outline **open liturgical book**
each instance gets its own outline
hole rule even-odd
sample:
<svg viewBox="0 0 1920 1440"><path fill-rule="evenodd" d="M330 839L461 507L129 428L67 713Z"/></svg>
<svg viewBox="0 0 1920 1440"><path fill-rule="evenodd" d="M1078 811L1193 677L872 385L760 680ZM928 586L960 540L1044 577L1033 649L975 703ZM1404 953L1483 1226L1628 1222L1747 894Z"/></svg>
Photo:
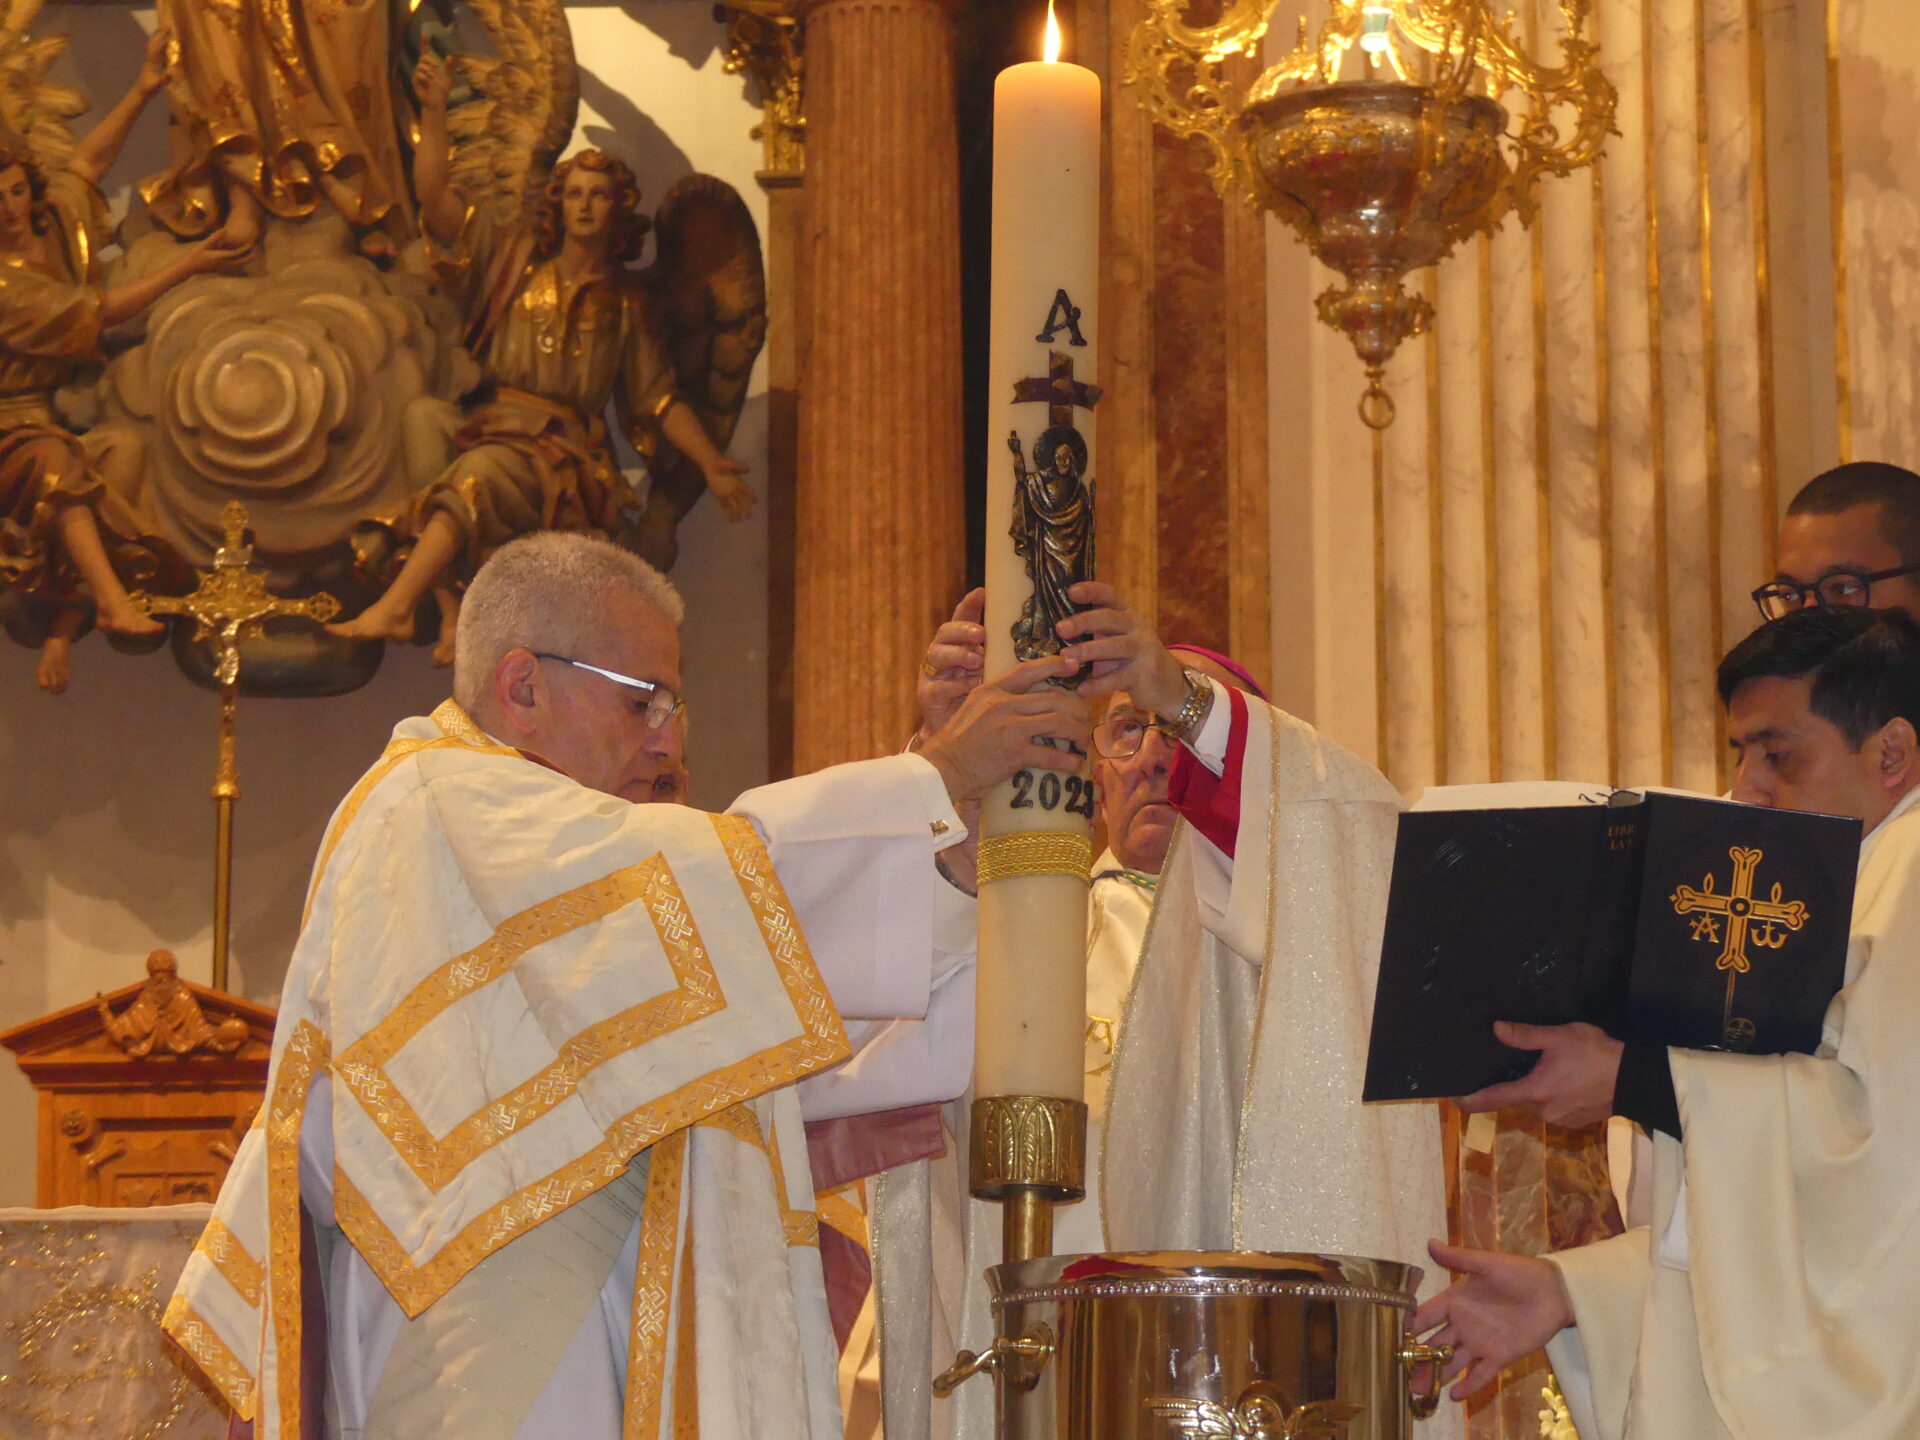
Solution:
<svg viewBox="0 0 1920 1440"><path fill-rule="evenodd" d="M1513 784L1432 789L1400 821L1378 979L1364 1098L1371 1101L1457 1096L1526 1074L1536 1057L1495 1040L1493 1022L1593 1023L1617 1038L1688 1048L1770 1053L1816 1050L1829 1003L1843 982L1861 825L1849 818L1755 807L1670 791L1622 791L1562 784Z"/></svg>

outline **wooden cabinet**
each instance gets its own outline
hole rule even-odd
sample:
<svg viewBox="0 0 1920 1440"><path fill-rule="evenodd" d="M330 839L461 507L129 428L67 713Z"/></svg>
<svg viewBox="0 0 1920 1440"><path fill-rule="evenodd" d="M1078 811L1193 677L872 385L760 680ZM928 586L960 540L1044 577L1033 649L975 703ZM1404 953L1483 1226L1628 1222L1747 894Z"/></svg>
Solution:
<svg viewBox="0 0 1920 1440"><path fill-rule="evenodd" d="M40 1100L37 1205L147 1206L212 1200L263 1097L274 1023L274 1012L154 970L150 979L104 996L111 1019L91 1000L0 1033L0 1044L14 1052ZM199 1037L188 1053L174 1053Z"/></svg>

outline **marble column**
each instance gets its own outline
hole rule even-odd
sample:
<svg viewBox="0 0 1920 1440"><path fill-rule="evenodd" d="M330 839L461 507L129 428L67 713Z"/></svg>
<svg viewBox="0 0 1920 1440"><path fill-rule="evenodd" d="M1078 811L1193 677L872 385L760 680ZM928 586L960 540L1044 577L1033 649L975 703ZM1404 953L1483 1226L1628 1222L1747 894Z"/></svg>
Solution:
<svg viewBox="0 0 1920 1440"><path fill-rule="evenodd" d="M807 59L805 226L807 286L795 517L793 651L795 771L897 751L912 732L915 670L932 629L950 610L964 583L958 183L951 16L938 0L816 0L805 12Z"/></svg>

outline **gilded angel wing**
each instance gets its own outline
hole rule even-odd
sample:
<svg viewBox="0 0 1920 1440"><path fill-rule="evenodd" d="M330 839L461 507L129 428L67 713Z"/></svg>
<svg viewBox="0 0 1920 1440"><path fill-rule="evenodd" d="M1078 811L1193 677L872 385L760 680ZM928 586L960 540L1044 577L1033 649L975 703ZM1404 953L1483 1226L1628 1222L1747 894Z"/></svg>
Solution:
<svg viewBox="0 0 1920 1440"><path fill-rule="evenodd" d="M766 278L758 231L743 199L731 186L714 177L696 174L682 178L669 189L655 216L657 259L642 273L675 370L679 392L722 451L731 440L744 406L752 369L766 339ZM676 526L707 489L700 468L669 446L662 446L651 463L652 481L646 506L629 541L644 558L665 570L677 555Z"/></svg>
<svg viewBox="0 0 1920 1440"><path fill-rule="evenodd" d="M68 122L90 109L86 95L70 87L46 83L48 70L70 41L64 34L33 38L29 33L42 8L43 0L0 0L0 129L25 141L43 171L63 168L74 152L77 141Z"/></svg>
<svg viewBox="0 0 1920 1440"><path fill-rule="evenodd" d="M456 83L463 82L472 96L450 110L451 180L463 195L508 217L516 216L550 174L575 129L579 99L579 84L571 35L560 0L466 0L497 52L493 57L466 52L451 58Z"/></svg>
<svg viewBox="0 0 1920 1440"><path fill-rule="evenodd" d="M1238 1430L1235 1413L1225 1405L1213 1401L1185 1399L1155 1401L1150 1407L1153 1414L1168 1421L1173 1431L1192 1440L1244 1440Z"/></svg>

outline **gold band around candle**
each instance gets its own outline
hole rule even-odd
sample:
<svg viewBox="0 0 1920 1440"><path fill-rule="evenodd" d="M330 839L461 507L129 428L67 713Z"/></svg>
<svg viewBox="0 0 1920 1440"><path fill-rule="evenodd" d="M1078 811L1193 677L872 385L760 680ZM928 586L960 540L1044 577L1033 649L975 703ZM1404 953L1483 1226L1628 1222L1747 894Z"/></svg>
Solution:
<svg viewBox="0 0 1920 1440"><path fill-rule="evenodd" d="M1003 1199L1011 1187L1029 1187L1055 1202L1076 1200L1084 1197L1087 1108L1083 1102L1053 1096L989 1096L974 1100L970 1118L970 1191L978 1199Z"/></svg>
<svg viewBox="0 0 1920 1440"><path fill-rule="evenodd" d="M979 842L977 862L977 885L982 886L1001 879L1031 875L1066 874L1089 883L1093 854L1090 836L1070 832L1048 831L1025 831L989 837Z"/></svg>

